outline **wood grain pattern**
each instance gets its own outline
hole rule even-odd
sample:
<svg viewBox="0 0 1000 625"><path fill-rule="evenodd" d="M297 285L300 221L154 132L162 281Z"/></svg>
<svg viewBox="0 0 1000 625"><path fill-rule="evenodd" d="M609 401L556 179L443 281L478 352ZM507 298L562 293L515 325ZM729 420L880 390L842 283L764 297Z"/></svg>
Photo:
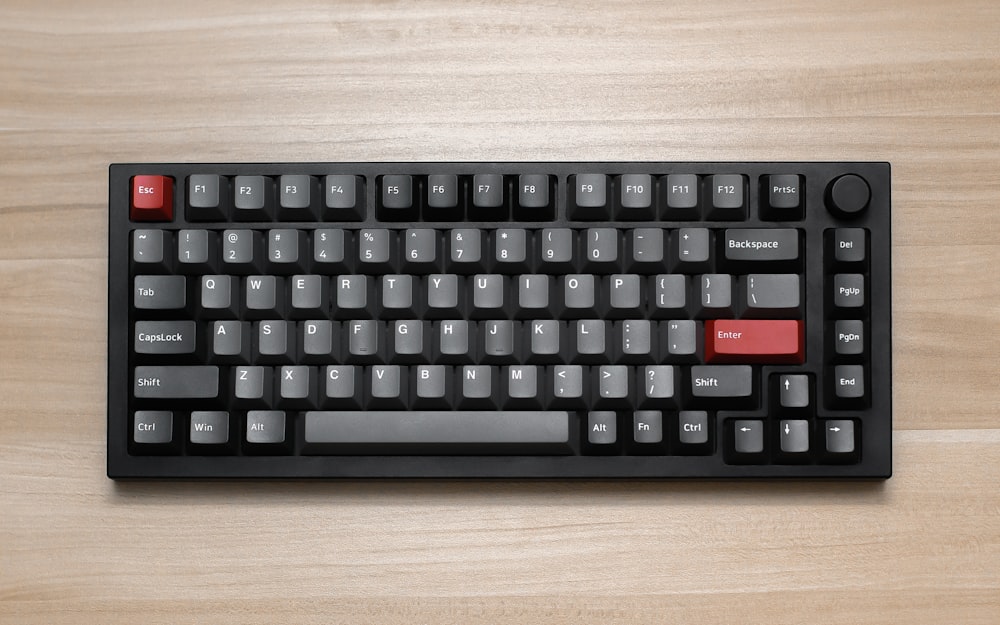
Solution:
<svg viewBox="0 0 1000 625"><path fill-rule="evenodd" d="M604 3L180 2L151 6L108 0L84 3L7 0L0 8L0 456L0 623L631 623L644 622L997 624L1000 619L1000 283L1000 97L1000 5L995 2L610 2ZM426 160L887 160L893 163L894 477L885 483L827 484L477 482L213 483L114 483L104 478L107 164L136 161Z"/></svg>

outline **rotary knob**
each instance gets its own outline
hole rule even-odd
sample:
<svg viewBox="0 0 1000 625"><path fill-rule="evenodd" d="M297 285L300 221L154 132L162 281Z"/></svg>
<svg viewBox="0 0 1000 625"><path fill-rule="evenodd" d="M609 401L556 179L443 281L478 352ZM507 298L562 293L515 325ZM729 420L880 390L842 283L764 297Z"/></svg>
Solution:
<svg viewBox="0 0 1000 625"><path fill-rule="evenodd" d="M848 217L856 216L860 214L868 207L871 195L870 187L864 178L855 174L845 174L832 181L826 190L826 203L829 211Z"/></svg>

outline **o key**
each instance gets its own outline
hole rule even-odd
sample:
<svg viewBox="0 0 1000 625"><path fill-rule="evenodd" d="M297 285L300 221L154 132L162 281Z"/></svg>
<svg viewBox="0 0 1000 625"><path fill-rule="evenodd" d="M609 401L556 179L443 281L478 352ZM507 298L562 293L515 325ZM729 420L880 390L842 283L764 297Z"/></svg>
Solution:
<svg viewBox="0 0 1000 625"><path fill-rule="evenodd" d="M173 216L173 179L167 176L153 175L137 175L132 178L132 188L130 214L130 219L134 221L171 221Z"/></svg>
<svg viewBox="0 0 1000 625"><path fill-rule="evenodd" d="M804 323L800 320L745 320L718 319L705 321L705 361L711 363L748 363L801 364L805 362L804 347Z"/></svg>

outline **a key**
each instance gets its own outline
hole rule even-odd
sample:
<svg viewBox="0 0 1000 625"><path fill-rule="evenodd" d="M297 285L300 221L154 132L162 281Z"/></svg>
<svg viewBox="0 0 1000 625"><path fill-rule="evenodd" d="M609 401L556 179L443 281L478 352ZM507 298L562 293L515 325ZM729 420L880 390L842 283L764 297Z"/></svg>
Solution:
<svg viewBox="0 0 1000 625"><path fill-rule="evenodd" d="M250 354L250 323L235 320L215 321L211 328L212 335L211 339L212 343L211 353L213 362L246 364L249 360Z"/></svg>
<svg viewBox="0 0 1000 625"><path fill-rule="evenodd" d="M186 304L186 278L182 276L159 276L139 275L134 277L133 304L136 309L155 310L170 310L183 309Z"/></svg>
<svg viewBox="0 0 1000 625"><path fill-rule="evenodd" d="M216 398L219 393L219 368L215 366L137 366L134 371L133 397L140 399Z"/></svg>

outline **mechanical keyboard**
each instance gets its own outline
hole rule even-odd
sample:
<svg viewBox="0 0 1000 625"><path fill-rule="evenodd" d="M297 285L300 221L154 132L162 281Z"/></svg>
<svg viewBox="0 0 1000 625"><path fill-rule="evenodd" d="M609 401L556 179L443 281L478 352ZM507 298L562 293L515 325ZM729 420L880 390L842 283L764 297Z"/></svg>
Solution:
<svg viewBox="0 0 1000 625"><path fill-rule="evenodd" d="M123 164L109 166L108 475L113 478L887 478L891 473L890 173L889 163L417 162L409 163Z"/></svg>

